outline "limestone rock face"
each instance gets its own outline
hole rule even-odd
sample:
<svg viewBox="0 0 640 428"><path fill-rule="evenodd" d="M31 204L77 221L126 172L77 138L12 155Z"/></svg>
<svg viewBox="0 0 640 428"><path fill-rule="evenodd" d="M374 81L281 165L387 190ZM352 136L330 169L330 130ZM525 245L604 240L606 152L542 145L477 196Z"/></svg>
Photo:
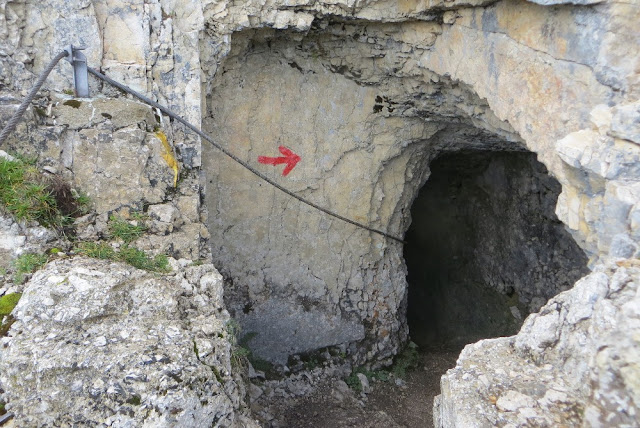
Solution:
<svg viewBox="0 0 640 428"><path fill-rule="evenodd" d="M556 426L564 423L573 426L635 426L639 416L637 376L640 363L637 334L629 334L638 327L639 284L640 267L636 261L622 261L591 273L579 281L574 288L553 298L539 312L528 317L519 334L514 337L484 340L466 347L460 356L456 367L442 377L442 395L436 398L434 416L438 427L483 426Z"/></svg>
<svg viewBox="0 0 640 428"><path fill-rule="evenodd" d="M616 165L638 163L638 148L627 140L616 143L609 137L594 146L584 134L578 140L585 151L590 147L593 159L605 159L612 164L610 175L589 171L582 181L579 177L585 168L572 169L561 161L555 143L572 132L583 130L587 132L595 128L591 118L600 104L626 104L638 94L638 73L632 69L638 60L637 52L628 51L623 44L640 36L631 26L638 13L636 9L613 3L596 7L575 8L564 6L557 11L536 5L517 2L501 2L486 8L461 10L455 24L443 27L443 33L436 41L434 48L422 57L421 64L438 73L450 73L453 78L469 83L478 95L486 99L497 116L511 124L563 185L563 192L557 206L558 217L566 224L587 253L595 259L608 253L612 236L630 228L630 219L622 207L628 204L617 190L618 186L627 187L630 183L616 183ZM602 133L606 135L608 124L603 116ZM544 27L559 29L553 32L545 32ZM464 46L464 49L452 49L451 46ZM598 222L609 223L603 227Z"/></svg>
<svg viewBox="0 0 640 428"><path fill-rule="evenodd" d="M3 339L0 351L0 382L5 392L4 399L19 426L65 426L75 424L89 425L166 427L173 426L199 427L206 426L255 426L238 412L244 396L243 384L232 376L231 349L225 325L229 318L222 301L222 278L211 265L191 266L165 276L153 275L122 264L82 258L54 261L33 276L13 314L16 320L8 337Z"/></svg>

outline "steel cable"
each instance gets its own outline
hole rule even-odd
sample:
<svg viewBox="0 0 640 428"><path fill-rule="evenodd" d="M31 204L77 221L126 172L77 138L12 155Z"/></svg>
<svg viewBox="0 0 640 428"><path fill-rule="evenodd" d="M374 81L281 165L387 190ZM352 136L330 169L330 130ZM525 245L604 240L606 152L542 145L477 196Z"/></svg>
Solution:
<svg viewBox="0 0 640 428"><path fill-rule="evenodd" d="M68 51L60 51L40 75L34 86L14 114L7 123L0 133L0 146L1 146L10 133L13 131L31 102L32 102L40 88L47 78L50 73L60 60L68 55Z"/></svg>
<svg viewBox="0 0 640 428"><path fill-rule="evenodd" d="M212 138L172 111L147 97L128 87L110 78L90 67L87 67L88 72L125 92L130 94L153 107L154 107L171 118L176 120L207 141L223 153L261 179L265 181L279 190L305 204L333 217L358 227L394 240L404 244L404 240L388 233L362 224L340 215L305 199L293 193L264 175L217 143Z"/></svg>

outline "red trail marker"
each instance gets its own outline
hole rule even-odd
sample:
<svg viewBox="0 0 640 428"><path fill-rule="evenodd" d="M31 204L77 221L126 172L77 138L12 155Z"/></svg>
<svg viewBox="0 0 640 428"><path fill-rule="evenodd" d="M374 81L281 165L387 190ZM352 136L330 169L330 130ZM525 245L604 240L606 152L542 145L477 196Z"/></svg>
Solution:
<svg viewBox="0 0 640 428"><path fill-rule="evenodd" d="M279 146L279 152L285 156L277 157L258 156L258 162L264 164L274 165L283 164L287 164L282 173L282 176L287 176L301 159L299 156L289 149L283 146Z"/></svg>

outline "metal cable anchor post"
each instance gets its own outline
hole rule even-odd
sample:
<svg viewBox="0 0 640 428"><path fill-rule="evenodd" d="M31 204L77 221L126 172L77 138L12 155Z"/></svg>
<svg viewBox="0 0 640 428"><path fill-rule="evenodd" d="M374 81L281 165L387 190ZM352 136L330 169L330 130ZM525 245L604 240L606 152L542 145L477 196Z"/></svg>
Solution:
<svg viewBox="0 0 640 428"><path fill-rule="evenodd" d="M80 51L85 49L85 47L75 47L71 45L64 50L68 53L65 59L71 63L73 68L74 88L76 97L85 98L89 97L87 60L86 56Z"/></svg>

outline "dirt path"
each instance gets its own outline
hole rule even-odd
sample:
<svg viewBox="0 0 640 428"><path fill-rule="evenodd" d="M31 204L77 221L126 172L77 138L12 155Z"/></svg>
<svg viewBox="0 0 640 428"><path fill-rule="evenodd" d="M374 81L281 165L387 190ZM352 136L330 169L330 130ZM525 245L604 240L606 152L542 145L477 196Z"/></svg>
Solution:
<svg viewBox="0 0 640 428"><path fill-rule="evenodd" d="M340 379L328 379L319 383L310 394L286 399L273 399L263 402L261 408L267 410L261 413L268 416L262 420L263 426L271 428L281 427L304 428L339 428L343 427L374 428L384 427L389 428L403 427L412 428L423 428L433 426L432 410L434 397L440 392L440 377L450 368L454 367L459 351L439 350L421 354L421 364L417 369L408 373L406 380L399 385L391 382L372 382L370 394L356 394Z"/></svg>
<svg viewBox="0 0 640 428"><path fill-rule="evenodd" d="M433 398L440 393L440 378L448 369L454 367L460 351L433 351L428 353L421 354L422 360L421 367L414 371L408 373L405 386L401 387L387 383L377 383L373 392L369 394L368 407L381 410L388 414L399 426L412 428L433 426Z"/></svg>

